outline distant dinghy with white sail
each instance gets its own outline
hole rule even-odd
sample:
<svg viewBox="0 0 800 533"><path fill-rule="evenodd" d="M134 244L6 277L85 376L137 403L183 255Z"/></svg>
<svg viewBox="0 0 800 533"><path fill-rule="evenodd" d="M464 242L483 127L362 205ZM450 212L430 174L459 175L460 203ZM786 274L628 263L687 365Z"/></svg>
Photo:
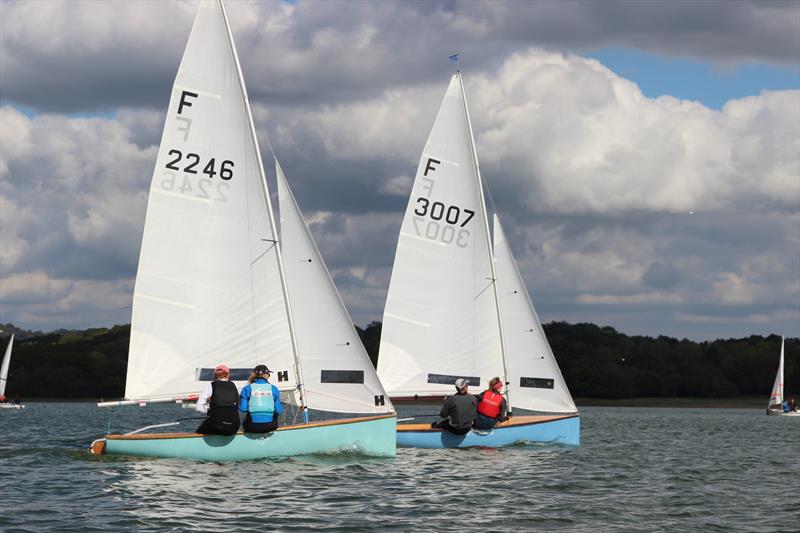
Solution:
<svg viewBox="0 0 800 533"><path fill-rule="evenodd" d="M768 415L790 416L800 416L800 411L797 406L791 406L784 397L784 356L785 340L782 336L778 370L776 376L770 397L767 412Z"/></svg>
<svg viewBox="0 0 800 533"><path fill-rule="evenodd" d="M240 390L254 365L268 363L284 401L295 407L295 417L303 418L270 433L217 436L189 433L146 433L147 427L122 435L109 434L91 444L93 453L99 453L225 461L343 451L378 456L396 455L396 416L308 230L282 171L276 162L281 221L279 240L248 100L224 6L217 0L201 2L173 88L151 187L134 293L125 400L98 404L106 407L193 401L219 362L227 364ZM308 410L365 416L308 422Z"/></svg>
<svg viewBox="0 0 800 533"><path fill-rule="evenodd" d="M498 375L505 381L508 406L543 414L512 417L489 431L473 431L462 437L420 423L398 425L398 446L431 447L504 446L521 442L550 442L579 445L580 417L540 324L496 213L493 218L494 232L490 234L482 180L460 71L453 76L422 155L400 232L384 315L377 373L392 398L400 400L432 400L453 394L455 379L466 378L473 394L487 388L489 380Z"/></svg>
<svg viewBox="0 0 800 533"><path fill-rule="evenodd" d="M22 404L13 402L5 398L5 394L12 352L14 339L15 335L13 333L6 348L0 369L0 398L4 398L0 403L0 409L13 409L17 410L26 407Z"/></svg>

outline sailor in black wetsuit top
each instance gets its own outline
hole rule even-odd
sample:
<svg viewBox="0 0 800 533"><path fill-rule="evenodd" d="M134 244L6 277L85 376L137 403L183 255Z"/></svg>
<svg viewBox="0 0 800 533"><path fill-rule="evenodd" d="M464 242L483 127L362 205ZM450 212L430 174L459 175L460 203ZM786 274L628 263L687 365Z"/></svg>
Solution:
<svg viewBox="0 0 800 533"><path fill-rule="evenodd" d="M458 435L463 435L469 432L477 415L477 398L473 395L468 394L468 380L460 378L455 381L457 394L447 398L441 409L440 415L444 420L436 421L431 424L431 428L439 428Z"/></svg>
<svg viewBox="0 0 800 533"><path fill-rule="evenodd" d="M208 383L198 398L195 410L207 414L207 418L197 427L196 433L222 435L228 436L236 434L240 426L238 407L239 394L235 384L229 381L230 368L226 365L220 364L214 369L214 381Z"/></svg>

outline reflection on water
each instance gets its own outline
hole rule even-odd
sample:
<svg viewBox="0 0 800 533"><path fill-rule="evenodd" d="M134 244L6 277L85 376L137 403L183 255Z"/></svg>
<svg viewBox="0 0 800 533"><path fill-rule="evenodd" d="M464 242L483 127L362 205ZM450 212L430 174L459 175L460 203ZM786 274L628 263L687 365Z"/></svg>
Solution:
<svg viewBox="0 0 800 533"><path fill-rule="evenodd" d="M88 444L105 432L107 412L86 404L30 404L24 412L0 416L0 500L0 530L46 530L235 531L254 529L301 531L317 528L333 531L665 531L790 531L800 524L797 508L785 505L800 475L796 458L800 418L767 417L760 411L683 409L585 408L582 413L582 445L578 448L524 444L502 449L433 450L399 449L396 459L371 458L345 453L234 463L223 463L88 455ZM111 427L123 431L185 417L187 412L173 406L118 411Z"/></svg>

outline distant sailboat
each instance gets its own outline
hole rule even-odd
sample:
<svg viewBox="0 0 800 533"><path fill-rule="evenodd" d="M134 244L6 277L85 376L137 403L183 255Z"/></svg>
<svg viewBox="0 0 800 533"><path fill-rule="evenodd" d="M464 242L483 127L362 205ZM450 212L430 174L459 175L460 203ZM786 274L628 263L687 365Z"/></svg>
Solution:
<svg viewBox="0 0 800 533"><path fill-rule="evenodd" d="M500 376L507 385L506 393L509 406L558 415L516 416L497 425L491 432L474 431L462 437L421 424L398 425L398 445L427 447L502 446L522 441L550 441L577 445L579 441L579 415L548 344L496 215L494 219L494 239L490 235L482 180L461 75L457 72L452 78L421 158L401 229L384 314L377 374L393 399L437 399L454 393L453 383L464 377L472 387L486 388L491 377Z"/></svg>
<svg viewBox="0 0 800 533"><path fill-rule="evenodd" d="M784 411L784 345L785 341L782 336L781 349L778 370L770 397L767 411L767 415L800 416L800 413L795 406L795 410Z"/></svg>
<svg viewBox="0 0 800 533"><path fill-rule="evenodd" d="M108 406L187 401L194 399L218 362L231 366L231 376L240 388L254 366L263 362L273 369L284 400L298 407L307 423L285 426L265 435L206 436L190 433L108 435L92 444L93 453L104 453L217 460L239 460L345 450L379 456L394 456L396 415L322 261L276 160L282 227L278 237L247 95L222 1L202 1L174 85L151 186L134 296L125 401L99 404ZM307 422L308 410L371 415L355 418Z"/></svg>
<svg viewBox="0 0 800 533"><path fill-rule="evenodd" d="M2 363L0 367L0 397L5 398L5 393L13 345L14 337L13 333L6 348ZM0 402L0 409L20 409L26 407L23 405L18 403L10 402L7 400Z"/></svg>

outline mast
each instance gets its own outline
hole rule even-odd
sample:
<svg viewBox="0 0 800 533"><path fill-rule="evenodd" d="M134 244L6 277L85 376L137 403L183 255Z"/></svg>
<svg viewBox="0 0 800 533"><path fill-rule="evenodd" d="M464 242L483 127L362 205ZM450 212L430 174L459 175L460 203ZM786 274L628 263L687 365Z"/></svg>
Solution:
<svg viewBox="0 0 800 533"><path fill-rule="evenodd" d="M782 337L781 348L779 370L779 403L782 405L784 401L784 346L785 340L783 336Z"/></svg>
<svg viewBox="0 0 800 533"><path fill-rule="evenodd" d="M282 291L288 322L300 398L300 407L303 413L304 422L308 423L308 414L305 402L305 393L301 368L298 356L297 343L289 298L280 249L280 240L278 236L264 169L253 120L252 113L241 68L226 11L222 0L218 0L225 24L231 51L236 67L238 80L244 103L254 149L256 152L261 182L267 204L271 231L275 237L276 259L280 276Z"/></svg>
<svg viewBox="0 0 800 533"><path fill-rule="evenodd" d="M505 344L499 302L499 296L497 290L497 278L494 261L494 256L491 243L489 237L490 235L481 175L475 142L462 78L460 70L457 70L457 74L461 91L464 108L470 139L470 147L473 157L473 163L478 187L479 199L482 210L482 216L487 238L487 250L490 263L492 288L494 297L501 349L501 358L503 370L503 381L505 385L505 393L509 415L512 411L512 406L510 400Z"/></svg>

